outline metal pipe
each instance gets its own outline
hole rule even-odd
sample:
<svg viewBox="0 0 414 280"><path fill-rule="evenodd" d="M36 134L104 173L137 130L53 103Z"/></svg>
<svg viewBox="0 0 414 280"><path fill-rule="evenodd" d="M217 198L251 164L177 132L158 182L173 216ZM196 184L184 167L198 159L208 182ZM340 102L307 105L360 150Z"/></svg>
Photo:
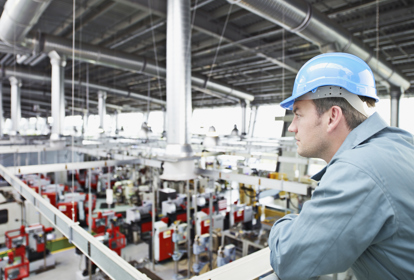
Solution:
<svg viewBox="0 0 414 280"><path fill-rule="evenodd" d="M9 79L11 87L11 110L12 130L10 131L10 135L17 135L19 132L19 126L21 115L21 99L20 101L21 96L20 95L21 81L15 77L11 76Z"/></svg>
<svg viewBox="0 0 414 280"><path fill-rule="evenodd" d="M191 115L191 69L190 12L191 5L190 0L169 0L167 8L167 78L166 82L167 92L167 116L168 120L167 127L167 131L168 135L167 140L166 155L173 157L190 157L193 153L190 143L189 122Z"/></svg>
<svg viewBox="0 0 414 280"><path fill-rule="evenodd" d="M155 271L155 227L156 203L157 203L156 198L156 184L154 184L154 180L153 179L152 188L152 193L153 197L152 206L152 211L151 215L152 221L152 235L151 242L152 244L151 249L151 253L152 257L151 258L152 266L152 270ZM157 194L157 200L159 196Z"/></svg>
<svg viewBox="0 0 414 280"><path fill-rule="evenodd" d="M209 267L211 271L213 269L212 264L212 249L213 251L212 244L212 240L213 218L213 194L214 193L210 192L209 197L209 223L210 221L209 230Z"/></svg>
<svg viewBox="0 0 414 280"><path fill-rule="evenodd" d="M102 90L114 94L121 96L128 97L134 99L138 99L165 106L166 102L162 100L146 96L136 93L120 88L114 88L96 83L92 83L88 82L88 75L86 82L79 81L75 81L75 84L81 87L85 87L87 90L87 96L90 88L97 90ZM39 81L50 82L51 78L43 74L38 73L20 68L6 67L8 68L4 68L4 76L10 77L11 76L19 77L19 78ZM72 79L65 79L65 84L72 84Z"/></svg>
<svg viewBox="0 0 414 280"><path fill-rule="evenodd" d="M8 0L5 5L2 15L0 19L0 39L4 42L10 45L14 45L22 43L24 39L28 33L37 22L40 17L44 11L48 6L52 0Z"/></svg>
<svg viewBox="0 0 414 280"><path fill-rule="evenodd" d="M54 51L49 53L50 61L52 67L51 90L51 97L53 125L50 140L57 140L59 139L63 129L63 123L65 111L64 102L64 67L66 64L66 59Z"/></svg>
<svg viewBox="0 0 414 280"><path fill-rule="evenodd" d="M401 90L399 87L393 86L392 86L390 91L391 99L391 121L390 119L391 126L398 127L399 127L399 106L401 94Z"/></svg>
<svg viewBox="0 0 414 280"><path fill-rule="evenodd" d="M106 106L105 106L107 94L103 91L98 91L98 108L100 121L100 125L99 128L103 130L104 130L104 120L106 113Z"/></svg>
<svg viewBox="0 0 414 280"><path fill-rule="evenodd" d="M189 180L187 180L186 183L187 203L187 249L188 263L187 278L189 279L191 275L190 276L191 263L190 258L191 260L191 211L190 213L191 207L191 198L189 186ZM195 188L196 181L195 179L194 182L194 186Z"/></svg>
<svg viewBox="0 0 414 280"><path fill-rule="evenodd" d="M243 102L242 100L241 104L242 114L241 118L242 116L242 121L241 134L242 138L244 136L246 136L246 110L247 106L246 102Z"/></svg>
<svg viewBox="0 0 414 280"><path fill-rule="evenodd" d="M258 106L253 106L252 108L250 121L249 124L249 137L252 138L254 134L255 126L257 118Z"/></svg>
<svg viewBox="0 0 414 280"><path fill-rule="evenodd" d="M366 61L373 71L379 75L382 79L401 87L405 90L410 87L410 81L396 70L392 65L382 58L377 59L375 55L371 50L364 46L362 42L356 38L347 30L331 20L317 9L313 9L311 4L303 0L292 0L288 1L276 0L227 0L231 3L244 8L249 11L285 28L287 30L319 46L322 52L333 48L336 51L347 52L355 55Z"/></svg>
<svg viewBox="0 0 414 280"><path fill-rule="evenodd" d="M75 59L108 67L131 71L145 74L156 77L165 78L167 70L160 62L157 68L155 61L124 52L103 48L88 44L82 42L82 49L75 48ZM65 54L68 58L72 56L72 44L71 40L50 35L42 34L40 40L38 34L33 34L25 40L24 45L33 50L37 50L40 52L48 52L55 50L59 53ZM254 99L253 95L229 87L218 83L210 81L206 84L206 77L199 75L194 75L191 77L192 85L205 88L242 99L250 101Z"/></svg>

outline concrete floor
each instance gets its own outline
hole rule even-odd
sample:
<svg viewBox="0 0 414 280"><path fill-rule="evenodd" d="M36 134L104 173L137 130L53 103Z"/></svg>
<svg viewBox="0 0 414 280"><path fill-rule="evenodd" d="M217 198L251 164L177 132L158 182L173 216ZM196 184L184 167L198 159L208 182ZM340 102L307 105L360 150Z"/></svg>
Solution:
<svg viewBox="0 0 414 280"><path fill-rule="evenodd" d="M28 279L33 280L54 280L58 279L71 280L77 280L81 279L76 274L83 271L85 267L84 257L76 254L74 249L69 249L67 250L54 253L54 255L56 262L56 267L54 269L37 274L32 273ZM130 244L122 250L122 258L128 261L136 260L139 264L148 261L148 245L144 243L136 245ZM162 279L168 280L173 279L174 271L174 261L165 261L159 264L155 264L155 270L152 269L152 263L148 262L143 266L152 271ZM348 278L346 272L338 274L337 278L335 278L331 275L321 276L319 280L355 280L355 278ZM188 269L188 259L184 259L179 262L179 272ZM96 280L104 279L99 277L92 279ZM213 268L215 267L215 263L213 263ZM207 270L207 265L204 270Z"/></svg>
<svg viewBox="0 0 414 280"><path fill-rule="evenodd" d="M54 280L58 279L73 280L78 280L76 273L85 269L85 262L84 257L76 254L74 249L70 249L54 253L54 255L56 262L56 267L54 269L37 274L32 273L28 279L33 280ZM134 260L140 263L146 259L148 259L148 245L144 243L136 245L130 244L122 250L122 258L128 261ZM155 269L154 273L162 279L172 279L174 272L174 261L167 261L160 264L155 264ZM179 270L187 269L187 260L185 259L179 262ZM152 270L152 263L148 263L144 266L148 269Z"/></svg>

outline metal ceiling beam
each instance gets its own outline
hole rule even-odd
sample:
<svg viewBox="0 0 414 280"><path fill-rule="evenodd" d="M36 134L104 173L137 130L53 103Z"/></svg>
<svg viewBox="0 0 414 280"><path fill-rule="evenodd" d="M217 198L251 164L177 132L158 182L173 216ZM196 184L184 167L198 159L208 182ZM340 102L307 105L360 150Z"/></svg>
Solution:
<svg viewBox="0 0 414 280"><path fill-rule="evenodd" d="M75 20L78 20L88 12L96 5L97 5L103 1L104 0L92 0L84 4L80 5L80 6L75 12ZM56 35L60 35L73 25L73 23L70 19L70 21L66 21L60 26L55 29L52 34L58 36Z"/></svg>
<svg viewBox="0 0 414 280"><path fill-rule="evenodd" d="M111 37L117 34L122 37L122 36L119 32L139 22L147 17L148 17L149 13L140 11L139 12L132 16L130 16L126 18L122 21L113 26L109 29L104 32L103 35L99 36L91 41L90 44L96 45L100 44Z"/></svg>
<svg viewBox="0 0 414 280"><path fill-rule="evenodd" d="M82 19L81 23L75 25L75 33L82 29L83 28L91 22L99 17L115 6L118 3L111 1L107 1L109 2L104 3L98 7L93 12L93 14L85 19ZM71 29L67 35L65 37L67 38L71 38L73 35L73 29Z"/></svg>
<svg viewBox="0 0 414 280"><path fill-rule="evenodd" d="M374 53L366 47L346 29L331 20L322 13L315 9L307 2L303 0L292 0L287 2L278 0L228 0L228 2L238 5L253 13L258 15L313 43L317 44L322 50L330 51L331 50L346 52L356 55L367 62L373 72L377 73L382 79L403 88L404 90L410 88L410 81L401 74L391 65L385 60L381 58L377 60Z"/></svg>
<svg viewBox="0 0 414 280"><path fill-rule="evenodd" d="M212 22L214 16L208 14L200 10L196 10L196 16L194 22L193 28L203 33L218 39L220 39L223 26L220 22ZM233 42L242 40L248 38L248 34L246 32L243 36L239 29L231 24L228 24L225 31L223 35L223 40L227 42ZM166 17L166 8L165 1L161 0L151 0L150 3L151 7L151 11L155 14L161 17ZM296 66L293 61L287 61L284 63L275 59L275 58L268 57L264 54L259 54L259 56L268 58L268 60L273 62L284 67L290 71L297 72ZM127 3L141 9L149 9L147 0L116 0L122 2ZM252 51L254 54L255 52L249 48L240 44L236 46L243 48L241 49ZM228 10L228 7L224 8Z"/></svg>

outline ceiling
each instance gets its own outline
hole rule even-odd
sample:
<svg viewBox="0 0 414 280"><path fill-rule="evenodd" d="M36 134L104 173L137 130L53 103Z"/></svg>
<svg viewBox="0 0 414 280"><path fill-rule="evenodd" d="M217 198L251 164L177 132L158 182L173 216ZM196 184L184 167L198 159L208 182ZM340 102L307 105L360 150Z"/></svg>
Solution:
<svg viewBox="0 0 414 280"><path fill-rule="evenodd" d="M192 0L192 35L191 46L192 74L255 96L252 105L276 103L290 95L296 73L291 69L299 69L304 62L321 53L319 46L263 18L225 0ZM73 2L69 0L53 0L31 30L76 41L75 45L80 49L84 43L112 50L115 53L128 53L166 66L166 0L92 0L76 1L75 32L73 37ZM307 0L313 7L347 30L376 55L376 44L380 47L379 56L412 83L414 74L414 1L406 0ZM107 67L83 61L68 60L65 69L65 79L71 79L74 72L74 88L69 82L65 86L67 109L74 105L75 115L88 108L91 114L97 113L97 90L78 86L79 80L115 88L166 101L165 79L148 74ZM51 69L50 61L46 54L25 51L13 46L0 45L0 62L3 68L17 69L50 77ZM42 81L22 78L22 117L50 116L50 80ZM161 105L127 95L121 96L108 91L107 110L110 114L115 108L125 112L155 110L161 109ZM230 105L239 107L240 101L235 98L193 87L192 94L192 108ZM4 117L10 117L10 82L3 78L3 97ZM378 83L379 95L389 95L386 87ZM404 94L412 95L414 90L411 86ZM376 27L379 14L379 33ZM286 62L287 67L282 67L280 62ZM0 0L3 8L6 1ZM71 110L67 110L66 115L72 114Z"/></svg>

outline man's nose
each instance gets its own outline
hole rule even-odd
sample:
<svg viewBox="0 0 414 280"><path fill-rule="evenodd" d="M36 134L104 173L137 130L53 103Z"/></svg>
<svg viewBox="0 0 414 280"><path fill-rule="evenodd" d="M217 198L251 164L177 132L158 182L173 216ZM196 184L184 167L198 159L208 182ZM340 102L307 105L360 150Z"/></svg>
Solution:
<svg viewBox="0 0 414 280"><path fill-rule="evenodd" d="M288 130L289 132L293 132L296 133L297 131L297 127L295 123L295 121L294 119L290 125L289 124Z"/></svg>

